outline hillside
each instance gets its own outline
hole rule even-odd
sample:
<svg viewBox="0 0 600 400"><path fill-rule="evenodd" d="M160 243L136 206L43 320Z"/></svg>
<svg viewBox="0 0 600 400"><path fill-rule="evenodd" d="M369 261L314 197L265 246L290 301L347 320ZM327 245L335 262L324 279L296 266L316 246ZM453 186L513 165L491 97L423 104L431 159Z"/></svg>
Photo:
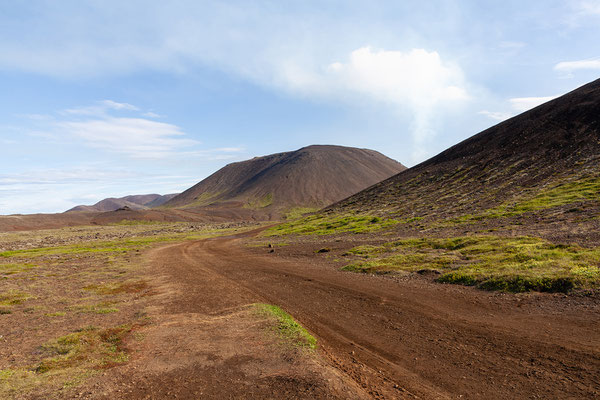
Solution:
<svg viewBox="0 0 600 400"><path fill-rule="evenodd" d="M228 204L253 209L287 210L297 207L319 208L340 200L387 178L405 169L403 165L373 150L337 146L315 145L290 152L274 154L228 165L166 203L166 207L216 207Z"/></svg>
<svg viewBox="0 0 600 400"><path fill-rule="evenodd" d="M83 211L90 212L101 212L114 211L121 208L127 207L132 210L143 210L159 206L176 196L178 194L169 194L165 195L153 194L148 194L144 195L131 195L120 198L107 198L100 201L93 205L80 205L66 211L67 212L79 212Z"/></svg>
<svg viewBox="0 0 600 400"><path fill-rule="evenodd" d="M537 291L566 293L572 291L591 295L600 289L600 79L488 129L454 146L434 157L312 215L269 228L264 233L276 247L275 237L284 235L285 248L279 251L289 256L306 250L326 252L345 271L426 276L438 282L476 286L482 289L516 292Z"/></svg>
<svg viewBox="0 0 600 400"><path fill-rule="evenodd" d="M401 229L413 228L431 230L449 228L465 231L490 229L497 230L537 232L546 237L577 238L586 241L599 239L597 231L591 228L598 225L600 206L600 79L488 129L448 149L440 154L332 206L327 210L327 214L362 213L389 216L401 221L415 221L408 225L400 224Z"/></svg>

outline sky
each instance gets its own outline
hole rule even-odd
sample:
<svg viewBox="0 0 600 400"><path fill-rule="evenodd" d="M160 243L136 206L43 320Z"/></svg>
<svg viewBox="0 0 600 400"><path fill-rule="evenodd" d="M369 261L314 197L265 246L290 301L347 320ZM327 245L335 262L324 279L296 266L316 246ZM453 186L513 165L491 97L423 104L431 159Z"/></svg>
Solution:
<svg viewBox="0 0 600 400"><path fill-rule="evenodd" d="M374 149L411 167L480 131L600 77L600 0L463 1L303 0L239 1L65 0L1 0L0 9L0 214L60 212L79 204L92 204L104 198L149 193L181 192L229 163L315 144L334 144Z"/></svg>

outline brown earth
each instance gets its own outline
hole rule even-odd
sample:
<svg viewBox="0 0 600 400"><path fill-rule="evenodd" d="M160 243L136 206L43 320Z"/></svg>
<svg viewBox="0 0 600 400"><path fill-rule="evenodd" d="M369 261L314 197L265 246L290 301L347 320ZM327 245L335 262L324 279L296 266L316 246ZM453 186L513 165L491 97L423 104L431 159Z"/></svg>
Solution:
<svg viewBox="0 0 600 400"><path fill-rule="evenodd" d="M294 207L307 207L320 208L351 195L395 174L405 169L403 165L373 150L324 145L313 145L294 151L269 155L227 165L215 173L166 203L166 207L201 207L225 203L238 202L245 207L261 209L271 213Z"/></svg>
<svg viewBox="0 0 600 400"><path fill-rule="evenodd" d="M212 239L167 246L153 252L149 271L162 294L152 315L159 323L149 334L144 346L130 365L116 368L84 390L82 396L92 398L270 398L479 398L500 399L529 398L597 398L600 394L600 304L597 298L538 294L511 295L486 292L466 287L435 284L426 279L396 279L340 272L326 258L314 256L314 244L286 252L263 247L250 249L244 246L245 235ZM277 304L289 312L317 337L322 361L301 361L303 357L274 351L266 356L264 344L248 326L251 319L243 312L254 302Z"/></svg>
<svg viewBox="0 0 600 400"><path fill-rule="evenodd" d="M145 210L136 210L124 209L107 212L74 212L70 213L15 215L0 216L0 232L25 231L91 225L105 225L138 221L139 222L195 222L208 223L241 222L268 220L269 216L259 212L234 205L211 207L200 210L159 209Z"/></svg>

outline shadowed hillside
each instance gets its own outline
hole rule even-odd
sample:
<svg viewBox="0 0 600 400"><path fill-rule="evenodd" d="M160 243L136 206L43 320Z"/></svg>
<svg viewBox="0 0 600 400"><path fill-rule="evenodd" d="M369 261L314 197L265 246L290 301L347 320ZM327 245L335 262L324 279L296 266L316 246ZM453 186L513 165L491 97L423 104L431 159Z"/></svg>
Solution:
<svg viewBox="0 0 600 400"><path fill-rule="evenodd" d="M336 146L316 145L303 148L297 151L274 154L228 165L166 203L166 207L197 207L222 205L228 203L254 209L283 210L295 207L304 207L319 208L344 198L405 169L403 165L373 150Z"/></svg>
<svg viewBox="0 0 600 400"><path fill-rule="evenodd" d="M328 208L327 212L340 213L355 212L391 216L399 220L415 219L417 227L428 228L453 227L459 229L483 228L487 225L496 229L516 224L520 229L540 230L548 226L547 237L560 230L567 237L573 235L587 239L598 238L598 233L587 228L597 225L600 207L600 79L563 96L488 129L454 146L421 164L400 173Z"/></svg>
<svg viewBox="0 0 600 400"><path fill-rule="evenodd" d="M427 161L328 207L319 213L270 228L265 232L267 236L295 235L301 241L316 240L329 255L344 260L343 270L372 273L429 274L438 282L474 285L487 290L564 292L600 289L600 79L556 99L486 130L452 147ZM340 249L343 238L327 241L322 237L359 232L348 241L356 247Z"/></svg>
<svg viewBox="0 0 600 400"><path fill-rule="evenodd" d="M104 199L93 205L79 205L65 212L85 211L90 212L101 212L114 211L121 208L127 207L132 210L143 210L159 206L176 196L177 194L160 195L158 194L148 194L144 195L131 195L120 198L110 198Z"/></svg>

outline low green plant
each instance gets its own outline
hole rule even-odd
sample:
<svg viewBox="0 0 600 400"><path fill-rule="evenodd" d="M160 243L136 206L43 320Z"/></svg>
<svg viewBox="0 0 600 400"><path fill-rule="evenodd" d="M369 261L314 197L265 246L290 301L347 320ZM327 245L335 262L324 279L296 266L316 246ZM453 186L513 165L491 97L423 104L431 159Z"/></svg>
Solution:
<svg viewBox="0 0 600 400"><path fill-rule="evenodd" d="M503 218L515 216L530 212L573 204L584 201L600 201L600 177L586 177L562 183L540 190L535 195L507 202L478 214L466 214L452 219L451 221L455 223L461 223L477 221L493 218ZM576 212L581 211L578 207L567 210L567 212Z"/></svg>
<svg viewBox="0 0 600 400"><path fill-rule="evenodd" d="M306 215L307 214L313 213L319 210L318 208L304 207L294 207L296 208L292 208L285 213L283 218L287 221L295 220L300 218Z"/></svg>
<svg viewBox="0 0 600 400"><path fill-rule="evenodd" d="M100 370L125 363L129 358L122 343L131 330L130 325L121 325L115 327L102 329L91 326L84 328L45 343L40 349L42 360L34 365L27 367L13 367L0 370L0 398L21 398L30 392L34 392L42 388L48 389L53 388L57 389L75 387Z"/></svg>
<svg viewBox="0 0 600 400"><path fill-rule="evenodd" d="M273 195L270 193L261 198L255 199L248 199L245 205L243 206L246 208L255 209L264 208L269 206L273 204Z"/></svg>
<svg viewBox="0 0 600 400"><path fill-rule="evenodd" d="M36 265L28 263L10 263L6 264L0 264L0 276L6 276L28 271L36 266Z"/></svg>
<svg viewBox="0 0 600 400"><path fill-rule="evenodd" d="M65 316L66 314L65 312L59 311L58 312L46 313L45 315L49 317L58 317Z"/></svg>
<svg viewBox="0 0 600 400"><path fill-rule="evenodd" d="M388 273L396 271L417 272L421 270L437 270L441 275L438 281L445 283L454 283L468 285L476 285L483 289L517 292L533 290L537 291L566 292L577 287L588 288L600 286L600 248L585 248L574 245L554 244L539 238L531 237L466 236L449 238L423 238L399 240L379 246L358 246L346 252L345 256L351 256L359 258L342 269L350 271L373 273Z"/></svg>
<svg viewBox="0 0 600 400"><path fill-rule="evenodd" d="M24 302L32 297L31 295L25 292L17 290L8 290L10 291L0 292L0 306L8 307L20 304Z"/></svg>
<svg viewBox="0 0 600 400"><path fill-rule="evenodd" d="M346 232L357 233L366 233L380 230L388 228L397 224L398 220L381 218L376 216L368 215L333 215L333 216L321 214L322 215L313 215L289 222L267 229L263 234L266 236L274 236L294 234L305 235L327 235Z"/></svg>
<svg viewBox="0 0 600 400"><path fill-rule="evenodd" d="M277 306L268 304L259 303L254 305L255 308L260 315L273 319L275 323L274 329L278 336L295 346L311 349L316 349L317 340L303 327L293 319L293 317Z"/></svg>
<svg viewBox="0 0 600 400"><path fill-rule="evenodd" d="M88 327L53 340L43 345L42 349L48 356L38 364L34 371L38 373L46 373L52 370L82 367L88 369L106 368L126 362L128 358L127 354L122 345L123 339L131 330L130 325L121 325L112 328L100 329L93 327Z"/></svg>

